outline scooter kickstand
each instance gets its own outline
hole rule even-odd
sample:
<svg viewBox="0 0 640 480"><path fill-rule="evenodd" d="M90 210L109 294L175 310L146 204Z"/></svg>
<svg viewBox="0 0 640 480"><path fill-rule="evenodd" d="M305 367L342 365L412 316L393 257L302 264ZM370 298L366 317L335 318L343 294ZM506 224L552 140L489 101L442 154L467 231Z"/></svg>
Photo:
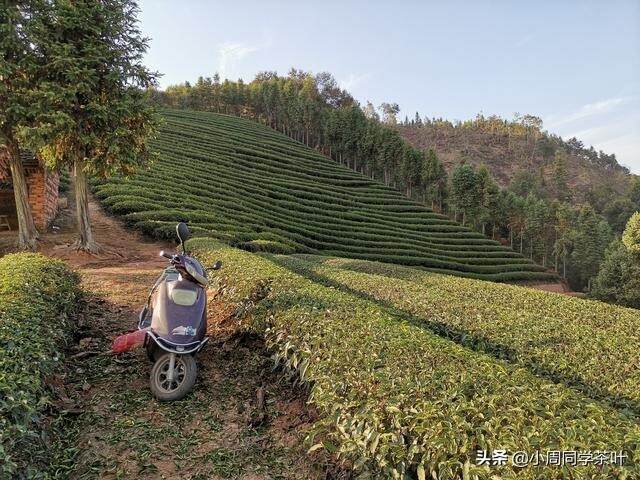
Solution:
<svg viewBox="0 0 640 480"><path fill-rule="evenodd" d="M171 352L170 356L169 367L167 374L167 379L170 384L173 382L174 378L174 370L175 366L176 354Z"/></svg>

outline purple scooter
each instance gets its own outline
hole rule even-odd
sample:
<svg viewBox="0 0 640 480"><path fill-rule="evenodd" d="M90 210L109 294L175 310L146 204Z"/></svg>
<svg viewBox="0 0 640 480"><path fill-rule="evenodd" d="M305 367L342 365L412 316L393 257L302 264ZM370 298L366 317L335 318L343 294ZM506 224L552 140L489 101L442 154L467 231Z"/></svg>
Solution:
<svg viewBox="0 0 640 480"><path fill-rule="evenodd" d="M197 377L197 366L194 356L205 346L209 339L206 335L207 329L207 317L206 313L207 297L206 291L208 283L205 269L197 260L187 254L184 243L190 235L189 229L185 223L179 223L176 229L178 238L182 247L182 254L171 254L161 251L160 255L168 259L170 264L162 273L151 290L146 305L140 313L138 330L146 332L143 345L146 349L148 356L154 363L150 376L150 386L154 397L160 401L171 401L181 399L192 389ZM216 271L222 267L219 260L212 268Z"/></svg>

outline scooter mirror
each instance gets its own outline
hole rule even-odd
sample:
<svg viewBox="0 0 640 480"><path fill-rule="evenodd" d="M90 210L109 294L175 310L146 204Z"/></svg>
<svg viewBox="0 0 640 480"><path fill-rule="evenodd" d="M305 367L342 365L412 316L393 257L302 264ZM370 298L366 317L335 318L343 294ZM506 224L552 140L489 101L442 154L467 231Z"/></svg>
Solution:
<svg viewBox="0 0 640 480"><path fill-rule="evenodd" d="M222 266L222 262L220 261L218 261L213 265L212 270L219 270Z"/></svg>
<svg viewBox="0 0 640 480"><path fill-rule="evenodd" d="M189 238L190 234L189 228L188 227L185 223L181 222L176 226L177 235L181 243L184 243Z"/></svg>

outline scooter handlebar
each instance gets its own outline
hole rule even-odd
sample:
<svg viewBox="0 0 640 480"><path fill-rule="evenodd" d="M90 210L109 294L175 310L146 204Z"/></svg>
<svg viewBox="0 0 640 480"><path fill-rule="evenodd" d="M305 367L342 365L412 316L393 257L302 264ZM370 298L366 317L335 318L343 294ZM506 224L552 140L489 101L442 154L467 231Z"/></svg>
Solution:
<svg viewBox="0 0 640 480"><path fill-rule="evenodd" d="M163 250L161 251L160 252L160 256L164 257L170 260L173 259L173 255L172 255L168 253Z"/></svg>

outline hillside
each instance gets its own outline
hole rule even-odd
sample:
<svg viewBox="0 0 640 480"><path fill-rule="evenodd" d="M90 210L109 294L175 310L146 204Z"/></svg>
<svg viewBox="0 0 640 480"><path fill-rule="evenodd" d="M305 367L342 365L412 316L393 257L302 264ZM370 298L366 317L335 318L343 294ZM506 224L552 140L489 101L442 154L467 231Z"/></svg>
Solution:
<svg viewBox="0 0 640 480"><path fill-rule="evenodd" d="M157 237L172 237L175 221L188 221L196 233L221 239L248 250L281 253L312 253L373 260L423 267L434 271L499 281L554 278L554 275L515 252L411 200L394 190L334 162L310 148L260 124L245 119L217 114L179 110L164 110L164 124L152 147L160 153L158 161L148 169L128 179L115 178L97 181L93 191L107 209L122 216L127 223Z"/></svg>
<svg viewBox="0 0 640 480"><path fill-rule="evenodd" d="M524 171L543 176L543 185L549 186L553 184L555 152L559 150L566 152L567 182L572 191L574 200L584 201L591 192L625 194L632 178L628 170L617 162L615 156L595 151L593 147L587 148L576 138L565 141L559 137L542 131L535 127L526 127L521 123L511 122L493 117L479 117L474 120L458 123L440 120L404 123L397 126L402 137L415 147L422 149L432 148L449 172L463 160L477 166L484 163L500 186L507 187L519 172ZM552 197L554 192L547 191Z"/></svg>

